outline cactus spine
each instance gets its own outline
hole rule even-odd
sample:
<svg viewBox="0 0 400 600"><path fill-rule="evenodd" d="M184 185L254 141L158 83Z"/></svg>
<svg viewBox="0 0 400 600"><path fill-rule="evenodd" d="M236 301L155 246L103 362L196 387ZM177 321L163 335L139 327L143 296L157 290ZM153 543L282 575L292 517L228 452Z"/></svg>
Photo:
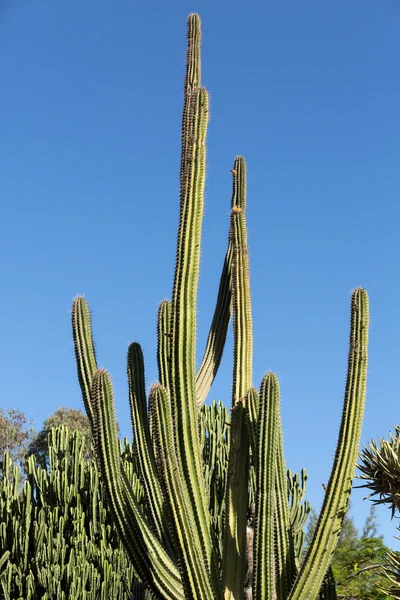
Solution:
<svg viewBox="0 0 400 600"><path fill-rule="evenodd" d="M329 570L331 557L337 543L350 492L359 442L365 395L368 325L368 297L363 289L355 290L352 297L350 349L346 393L338 445L327 493L314 538L305 559L301 561L302 527L308 507L301 503L303 487L295 477L287 478L279 406L279 382L272 372L264 376L259 394L252 386L252 322L246 222L246 164L241 156L234 161L230 232L214 316L200 368L196 374L196 306L205 174L205 144L208 116L208 96L201 84L200 61L200 18L194 14L188 18L188 44L182 131L182 148L180 178L180 216L172 300L161 303L158 314L158 351L159 383L152 386L147 404L144 393L144 366L140 347L135 341L128 353L129 390L135 449L139 455L138 474L145 495L144 508L140 506L122 466L117 443L113 394L110 377L106 371L97 369L88 305L81 296L73 302L72 321L78 372L84 401L91 423L110 508L119 532L141 580L155 597L166 600L243 600L247 580L252 580L253 600L309 600L335 597ZM216 423L214 410L202 408L221 358L231 311L233 315L234 352L231 423L217 426L210 440L201 430L200 423ZM250 505L255 497L253 577L248 576ZM215 439L219 440L218 456L210 469L204 457L217 457ZM138 586L138 598L144 590Z"/></svg>

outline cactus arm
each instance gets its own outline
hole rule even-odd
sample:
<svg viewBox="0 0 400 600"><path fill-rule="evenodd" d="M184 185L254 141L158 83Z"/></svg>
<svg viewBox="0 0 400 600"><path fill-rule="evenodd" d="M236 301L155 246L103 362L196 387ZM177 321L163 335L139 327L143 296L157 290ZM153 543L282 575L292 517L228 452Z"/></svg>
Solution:
<svg viewBox="0 0 400 600"><path fill-rule="evenodd" d="M224 536L223 565L223 580L225 588L225 600L238 600L242 598L246 573L246 539L249 463L249 439L245 408L243 404L247 392L251 386L252 374L252 328L251 305L246 223L244 213L246 206L246 166L243 157L237 157L234 163L232 204L230 238L233 253L232 270L232 282L234 345L234 365L233 376L231 438L228 468L228 476L226 496L226 520Z"/></svg>
<svg viewBox="0 0 400 600"><path fill-rule="evenodd" d="M76 297L73 303L72 310L72 326L75 355L77 366L78 378L80 385L85 408L93 431L95 427L94 418L95 416L91 404L91 390L92 378L97 369L96 355L93 341L91 320L89 308L86 300L82 297Z"/></svg>
<svg viewBox="0 0 400 600"><path fill-rule="evenodd" d="M98 370L93 377L91 396L91 403L96 413L97 428L96 433L100 464L110 506L112 510L118 530L141 578L151 587L155 594L167 600L183 600L183 591L178 570L164 550L142 516L124 470L121 466L121 459L117 439L115 412L112 387L110 378L107 372L103 370Z"/></svg>
<svg viewBox="0 0 400 600"><path fill-rule="evenodd" d="M234 160L233 179L233 190L231 204L231 224L230 237L233 251L232 276L232 285L234 320L234 359L233 382L233 396L232 405L238 400L243 398L251 386L252 378L252 361L253 349L251 303L246 221L245 217L246 201L246 164L243 157L239 156Z"/></svg>
<svg viewBox="0 0 400 600"><path fill-rule="evenodd" d="M253 460L253 464L256 468L257 452L258 426L259 395L258 392L255 388L251 388L246 395L246 399L245 403L247 410L247 416L249 431L249 437Z"/></svg>
<svg viewBox="0 0 400 600"><path fill-rule="evenodd" d="M290 541L293 545L295 560L295 571L299 571L302 555L302 550L305 536L304 531L304 527L311 509L309 502L306 499L302 504L306 491L306 483L308 476L305 469L301 470L301 484L298 473L293 474L289 469L287 472L287 483L288 493L290 500Z"/></svg>
<svg viewBox="0 0 400 600"><path fill-rule="evenodd" d="M190 598L201 600L214 597L210 582L210 575L202 561L202 548L199 531L195 522L192 505L178 465L174 444L174 434L171 413L171 404L167 391L158 384L155 384L150 391L151 405L154 412L154 441L158 448L159 471L162 476L165 487L165 494L168 499L173 519L172 523L174 535L176 540L180 557L180 569L186 592Z"/></svg>
<svg viewBox="0 0 400 600"><path fill-rule="evenodd" d="M223 266L215 309L202 361L196 379L197 401L199 405L204 404L219 367L225 345L227 333L231 315L231 272L232 250L230 243L229 243Z"/></svg>
<svg viewBox="0 0 400 600"><path fill-rule="evenodd" d="M157 355L159 379L160 384L167 390L169 387L169 373L170 355L171 333L171 303L166 300L161 303L158 310L157 327Z"/></svg>
<svg viewBox="0 0 400 600"><path fill-rule="evenodd" d="M145 387L145 381L144 362L142 350L138 343L132 343L128 350L127 366L129 389L129 399L133 432L133 444L135 445L141 481L146 491L147 498L150 509L151 519L158 537L164 540L169 551L172 552L172 543L169 535L162 492L160 487L150 435Z"/></svg>
<svg viewBox="0 0 400 600"><path fill-rule="evenodd" d="M283 446L283 434L279 402L276 409L276 424L277 438L276 461L275 500L275 522L276 544L276 574L277 598L281 600L286 600L297 572L295 557L294 540L291 532L290 513L288 499L287 472L284 455Z"/></svg>
<svg viewBox="0 0 400 600"><path fill-rule="evenodd" d="M342 522L345 515L351 490L351 485L357 460L366 391L368 329L369 320L368 297L365 290L358 288L353 293L351 303L350 345L346 387L343 412L338 442L333 466L321 512L315 533L290 596L290 600L303 600L316 597L326 574L339 538Z"/></svg>
<svg viewBox="0 0 400 600"><path fill-rule="evenodd" d="M10 551L8 550L2 554L2 555L0 559L0 573L1 571L8 560L10 555Z"/></svg>
<svg viewBox="0 0 400 600"><path fill-rule="evenodd" d="M257 488L256 507L257 519L255 529L253 597L259 600L274 600L276 596L276 570L274 525L275 515L276 457L278 442L277 426L279 398L279 383L274 373L269 373L263 377L260 392L260 398L258 428Z"/></svg>
<svg viewBox="0 0 400 600"><path fill-rule="evenodd" d="M187 64L185 83L185 98L182 127L182 151L180 177L180 215L178 235L175 273L172 298L171 329L171 353L170 386L172 413L175 425L174 436L177 459L194 517L195 525L199 532L203 568L211 570L215 586L218 585L219 575L216 570L215 555L211 540L211 523L205 487L198 432L198 407L196 397L196 308L200 250L201 227L204 201L205 167L205 143L208 120L208 96L206 90L200 87L200 20L198 15L190 15L188 22L188 41Z"/></svg>
<svg viewBox="0 0 400 600"><path fill-rule="evenodd" d="M237 401L231 412L230 444L228 464L227 487L225 502L226 508L223 553L222 572L223 582L225 589L224 596L226 600L242 599L246 572L246 538L248 495L249 447L248 430L246 422L246 412L242 402Z"/></svg>

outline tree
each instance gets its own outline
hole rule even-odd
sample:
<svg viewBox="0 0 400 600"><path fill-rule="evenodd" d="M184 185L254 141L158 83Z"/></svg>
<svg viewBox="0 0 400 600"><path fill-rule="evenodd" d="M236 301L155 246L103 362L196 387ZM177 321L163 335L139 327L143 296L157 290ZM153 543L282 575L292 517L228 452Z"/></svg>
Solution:
<svg viewBox="0 0 400 600"><path fill-rule="evenodd" d="M77 431L85 436L85 446L84 455L86 459L91 460L95 457L93 446L93 438L88 418L81 410L62 406L60 407L44 421L42 430L32 438L27 449L27 455L35 455L38 463L43 465L47 463L48 459L48 436L52 429L63 425L72 431Z"/></svg>
<svg viewBox="0 0 400 600"><path fill-rule="evenodd" d="M85 436L85 446L84 457L90 460L94 457L92 445L93 439L88 418L81 410L64 407L60 407L44 421L43 428L31 441L28 447L28 455L34 454L39 464L46 464L48 459L48 436L52 429L61 425L64 425L72 431L78 431Z"/></svg>
<svg viewBox="0 0 400 600"><path fill-rule="evenodd" d="M388 587L388 581L384 575L383 568L387 559L388 548L384 544L382 539L374 537L362 537L353 542L348 548L339 546L334 556L332 566L335 579L337 583L338 598L364 600L382 600L387 597L381 590Z"/></svg>
<svg viewBox="0 0 400 600"><path fill-rule="evenodd" d="M28 446L34 435L35 431L31 426L32 421L26 417L25 413L15 409L8 409L6 410L0 409L0 459L7 450L14 463L22 463L27 452Z"/></svg>
<svg viewBox="0 0 400 600"><path fill-rule="evenodd" d="M365 522L362 533L362 538L376 538L383 539L383 536L378 536L377 534L378 528L376 520L376 507L372 504L370 509L370 513Z"/></svg>
<svg viewBox="0 0 400 600"><path fill-rule="evenodd" d="M353 519L349 516L350 504L348 510L344 518L337 548L349 548L354 547L355 543L358 538L358 531L354 524ZM314 534L318 520L318 515L314 508L312 509L308 518L308 526L306 536L306 545L308 546Z"/></svg>
<svg viewBox="0 0 400 600"><path fill-rule="evenodd" d="M347 600L382 600L387 597L381 590L389 587L383 568L387 562L388 549L384 544L381 536L377 535L378 527L376 521L375 511L373 506L365 523L360 537L353 519L349 514L350 506L345 517L338 545L333 557L332 568L337 588L338 599ZM310 515L306 540L311 539L318 520L317 512L313 510Z"/></svg>

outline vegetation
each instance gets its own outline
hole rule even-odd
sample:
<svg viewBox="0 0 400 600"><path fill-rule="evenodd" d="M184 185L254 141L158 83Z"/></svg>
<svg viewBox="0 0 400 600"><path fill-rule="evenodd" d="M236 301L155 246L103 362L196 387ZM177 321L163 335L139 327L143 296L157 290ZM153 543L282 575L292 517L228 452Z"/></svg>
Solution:
<svg viewBox="0 0 400 600"><path fill-rule="evenodd" d="M34 434L34 430L31 426L31 422L22 411L14 409L4 410L0 408L0 457L6 452L8 452L13 461L21 464L24 460L26 456L27 448Z"/></svg>
<svg viewBox="0 0 400 600"><path fill-rule="evenodd" d="M208 94L201 85L199 16L194 14L188 18L188 41L182 133L179 227L172 300L161 302L158 313L158 380L146 398L144 360L140 345L136 341L129 346L127 363L133 444L119 440L111 381L107 372L97 367L89 308L83 297L74 299L72 321L77 369L87 416L75 409L59 408L36 435L23 412L0 410L0 595L5 600L88 600L156 598L160 600L299 600L381 600L389 594L400 599L400 555L387 549L378 534L373 510L360 537L347 511L357 457L365 398L369 312L367 294L361 287L353 291L351 303L350 342L345 398L337 448L320 515L311 514L306 543L304 527L311 508L305 498L306 471L299 475L286 470L279 403L279 383L274 373L266 373L258 391L252 385L252 320L246 220L246 163L240 155L234 160L229 238L212 322L200 369L196 371L196 308L205 176L205 146L208 117ZM400 427L388 440L372 441L361 453L361 477L377 503L389 505L393 516L400 510ZM220 403L204 404L220 364L231 316L234 339L232 398L230 410Z"/></svg>
<svg viewBox="0 0 400 600"><path fill-rule="evenodd" d="M365 523L361 536L348 512L344 519L342 529L332 563L332 571L336 582L338 599L347 600L382 600L388 596L382 591L389 584L384 570L387 563L388 548L384 545L382 537L378 536L374 507L372 507L370 514ZM311 537L317 521L317 513L313 510L310 514L307 536L307 540Z"/></svg>
<svg viewBox="0 0 400 600"><path fill-rule="evenodd" d="M387 440L381 438L378 443L372 439L361 451L359 468L361 472L360 478L363 482L360 487L366 487L370 492L370 496L375 504L385 505L390 509L392 518L400 515L400 427L396 425L394 434L390 433ZM385 571L390 580L390 586L386 586L387 591L394 597L400 598L400 553L391 551L387 555L386 559L387 563Z"/></svg>
<svg viewBox="0 0 400 600"><path fill-rule="evenodd" d="M78 431L83 435L85 440L84 453L84 457L94 459L92 437L89 420L85 414L80 410L64 407L59 407L52 415L46 419L40 432L36 433L27 448L26 452L28 456L35 455L37 461L41 464L45 464L49 461L48 448L48 436L52 429L63 425L68 428L71 432Z"/></svg>
<svg viewBox="0 0 400 600"><path fill-rule="evenodd" d="M232 170L233 182L230 231L214 316L200 369L196 373L196 307L205 175L205 145L208 115L208 94L200 83L200 19L192 14L188 21L188 44L183 117L180 195L180 217L172 300L161 303L158 315L158 355L159 383L152 386L147 402L145 391L144 361L140 345L135 342L129 346L127 365L136 473L143 490L142 504L121 462L116 426L113 393L110 377L105 370L98 370L87 303L81 296L74 301L72 314L73 332L79 380L110 509L122 540L144 587L157 598L168 600L242 600L245 592L256 600L307 600L336 598L336 593L330 565L346 512L357 456L365 398L368 327L368 296L362 288L354 290L351 302L350 344L346 390L338 444L324 502L312 540L303 559L298 555L299 530L297 519L305 509L298 504L300 486L294 485L290 496L284 456L279 406L279 382L273 373L265 374L258 392L252 384L252 322L246 222L246 166L243 157L236 157ZM231 418L229 425L229 446L225 447L226 471L220 469L218 452L209 472L203 463L204 438L200 435L202 408L220 363L231 313L233 317L234 349ZM254 493L254 509L249 499Z"/></svg>
<svg viewBox="0 0 400 600"><path fill-rule="evenodd" d="M0 597L5 600L107 600L111 598L118 600L128 600L131 596L131 591L134 580L134 569L118 537L104 505L104 493L95 461L84 460L85 439L79 432L71 433L64 427L50 431L47 453L49 457L48 467L38 466L33 455L28 459L28 477L21 490L19 468L13 464L8 453L4 455L0 468L2 476L0 482ZM122 460L132 487L136 489L132 466L132 453L128 444L122 454Z"/></svg>

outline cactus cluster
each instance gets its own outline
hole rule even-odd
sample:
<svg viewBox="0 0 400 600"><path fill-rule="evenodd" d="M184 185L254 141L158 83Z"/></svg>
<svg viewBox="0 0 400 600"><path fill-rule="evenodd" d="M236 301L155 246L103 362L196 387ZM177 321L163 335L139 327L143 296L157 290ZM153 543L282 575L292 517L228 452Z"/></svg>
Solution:
<svg viewBox="0 0 400 600"><path fill-rule="evenodd" d="M129 346L127 366L136 473L144 494L140 503L122 462L117 437L113 391L109 373L97 367L89 308L82 296L74 300L72 317L75 352L84 404L90 421L109 508L142 585L136 587L136 597L143 597L145 590L155 598L167 600L243 600L245 592L256 600L309 600L336 597L330 567L348 502L357 456L364 407L367 365L368 299L365 289L355 289L351 302L350 346L343 412L335 458L315 534L305 556L301 556L302 537L301 530L308 507L301 503L303 487L298 478L288 478L283 451L279 383L273 372L264 375L259 391L252 386L252 320L246 220L246 165L242 156L235 159L232 171L233 181L229 237L214 314L200 369L196 369L196 309L205 177L205 146L208 116L208 94L201 84L200 53L200 18L195 13L188 18L188 43L183 116L180 179L180 213L172 300L161 303L158 314L158 360L159 380L146 396L144 361L140 345L136 341ZM220 363L231 315L233 319L234 350L230 418L226 409L201 411ZM215 437L201 432L201 420L218 420ZM249 525L254 534L249 553ZM203 456L215 457L211 464Z"/></svg>
<svg viewBox="0 0 400 600"><path fill-rule="evenodd" d="M27 479L21 483L19 467L13 466L8 454L4 455L1 465L0 492L0 597L5 600L107 600L111 598L118 600L129 600L136 577L135 570L120 540L105 508L102 488L96 463L84 460L84 437L77 432L73 434L65 428L53 429L49 437L49 469L36 465L34 455L29 458ZM140 502L140 485L132 474L135 470L131 457L132 453L129 444L120 455L135 494Z"/></svg>

